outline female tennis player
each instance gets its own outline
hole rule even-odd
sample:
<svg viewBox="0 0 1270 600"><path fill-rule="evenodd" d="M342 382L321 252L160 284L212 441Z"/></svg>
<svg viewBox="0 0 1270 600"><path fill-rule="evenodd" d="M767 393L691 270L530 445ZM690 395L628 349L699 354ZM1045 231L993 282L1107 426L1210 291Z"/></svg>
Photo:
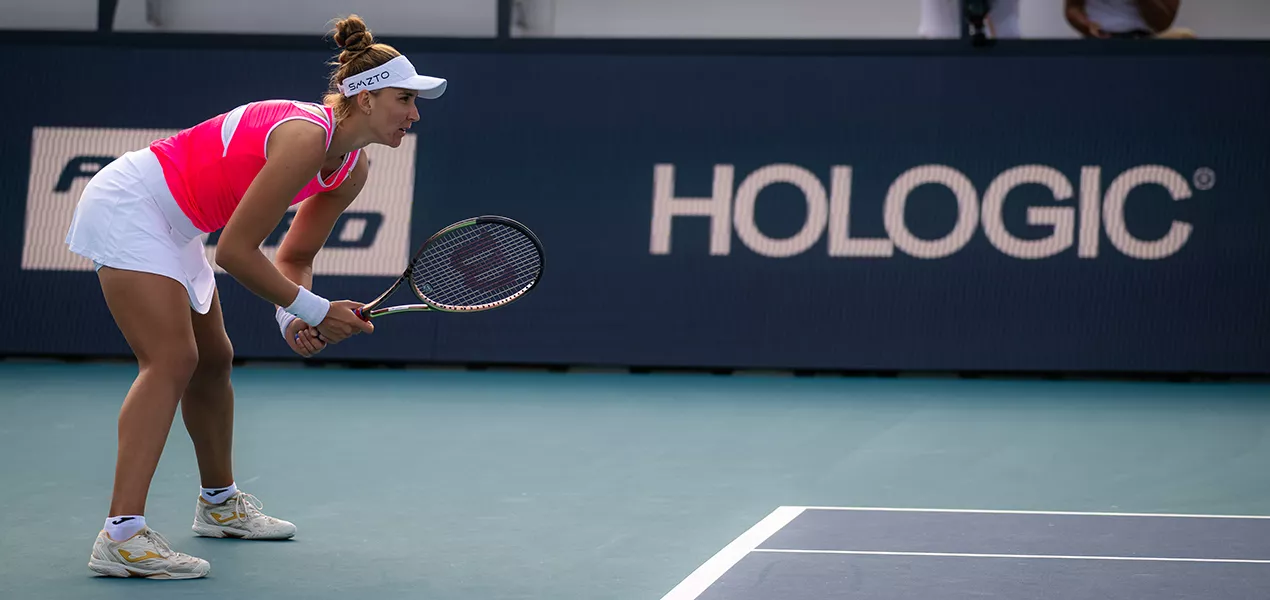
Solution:
<svg viewBox="0 0 1270 600"><path fill-rule="evenodd" d="M200 234L221 230L215 262L249 290L274 304L282 338L303 357L374 327L353 313L362 304L348 300L330 301L312 292L312 262L340 216L365 184L369 163L362 149L373 142L396 148L419 116L415 98L435 99L444 92L447 80L419 75L409 60L390 46L376 42L364 22L356 14L335 23L334 40L342 49L323 104L276 100L249 103L119 158L95 175L80 198L66 241L71 250L94 261L107 306L138 361L139 373L123 402L118 423L118 449L111 507L91 552L89 569L105 576L177 579L204 577L211 568L207 561L178 552L145 522L144 504L178 405L195 448L202 486L192 530L200 536L282 540L296 535L294 524L262 514L260 501L238 489L232 473L233 391L230 379L233 351L224 326L211 265L206 260ZM272 263L258 248L294 204L300 205Z"/></svg>

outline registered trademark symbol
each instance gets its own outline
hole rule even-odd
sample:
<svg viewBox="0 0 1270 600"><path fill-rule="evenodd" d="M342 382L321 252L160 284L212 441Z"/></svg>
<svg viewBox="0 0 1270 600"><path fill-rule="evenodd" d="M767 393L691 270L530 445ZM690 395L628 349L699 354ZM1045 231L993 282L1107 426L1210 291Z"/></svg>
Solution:
<svg viewBox="0 0 1270 600"><path fill-rule="evenodd" d="M1196 171L1193 177L1193 182L1195 187L1200 190L1211 190L1215 185L1216 176L1214 170L1205 166Z"/></svg>

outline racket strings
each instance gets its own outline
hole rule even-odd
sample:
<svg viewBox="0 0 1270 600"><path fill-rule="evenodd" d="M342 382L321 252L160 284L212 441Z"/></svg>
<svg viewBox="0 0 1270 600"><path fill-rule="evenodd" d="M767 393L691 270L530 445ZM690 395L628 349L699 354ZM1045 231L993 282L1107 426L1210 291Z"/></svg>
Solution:
<svg viewBox="0 0 1270 600"><path fill-rule="evenodd" d="M532 280L536 264L536 253L532 250L518 252L510 256L497 254L498 247L494 246L468 255L467 260L468 268L451 268L447 265L441 267L441 277L423 276L425 280L431 281L427 295L440 304L455 306L472 306L499 301L517 292ZM428 266L433 270L423 270L419 275L430 272L437 273L437 260Z"/></svg>
<svg viewBox="0 0 1270 600"><path fill-rule="evenodd" d="M456 230L444 235L425 251L412 267L412 278L417 288L432 301L445 306L474 306L498 302L514 295L534 280L541 269L541 258L537 245L515 228L487 223Z"/></svg>

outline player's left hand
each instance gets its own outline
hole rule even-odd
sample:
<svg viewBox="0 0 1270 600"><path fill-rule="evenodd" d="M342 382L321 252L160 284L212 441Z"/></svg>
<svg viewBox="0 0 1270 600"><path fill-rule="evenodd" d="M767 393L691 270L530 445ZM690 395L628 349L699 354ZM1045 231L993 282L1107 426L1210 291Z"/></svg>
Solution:
<svg viewBox="0 0 1270 600"><path fill-rule="evenodd" d="M295 319L287 326L284 337L291 349L302 357L310 357L320 352L327 345L315 328L311 327L301 319Z"/></svg>

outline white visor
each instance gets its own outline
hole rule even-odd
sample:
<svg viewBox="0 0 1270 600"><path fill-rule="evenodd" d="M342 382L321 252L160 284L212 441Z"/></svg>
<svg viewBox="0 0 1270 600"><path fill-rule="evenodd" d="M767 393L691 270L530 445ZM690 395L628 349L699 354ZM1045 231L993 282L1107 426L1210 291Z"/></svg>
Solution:
<svg viewBox="0 0 1270 600"><path fill-rule="evenodd" d="M444 93L447 83L445 79L419 75L410 61L404 56L398 56L380 66L348 77L339 83L339 89L346 97L355 95L362 90L376 90L390 87L394 87L418 91L420 96L427 99L436 99Z"/></svg>

